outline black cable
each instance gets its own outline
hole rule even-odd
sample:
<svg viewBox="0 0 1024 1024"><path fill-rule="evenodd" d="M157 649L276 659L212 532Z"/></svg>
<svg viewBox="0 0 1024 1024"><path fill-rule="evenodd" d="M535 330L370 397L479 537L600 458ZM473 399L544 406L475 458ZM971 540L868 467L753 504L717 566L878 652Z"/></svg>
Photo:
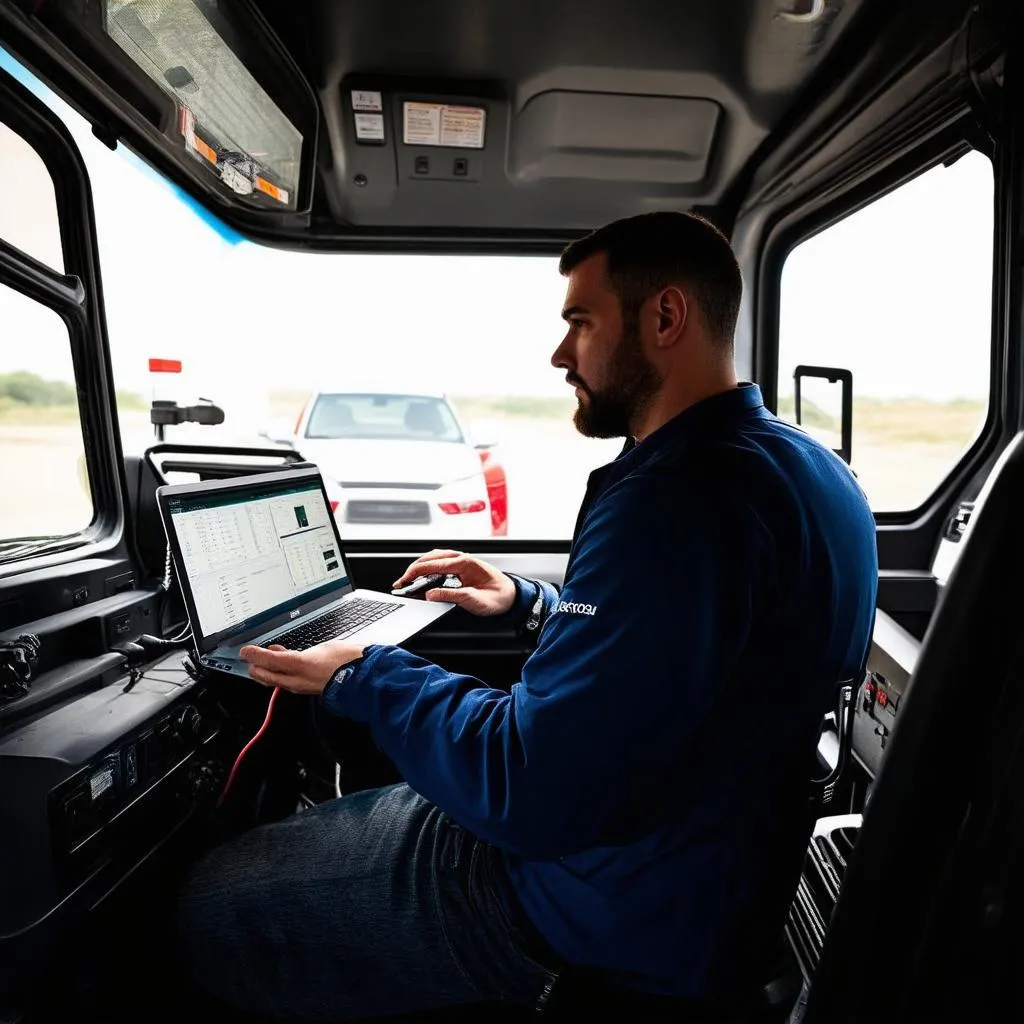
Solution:
<svg viewBox="0 0 1024 1024"><path fill-rule="evenodd" d="M128 693L142 677L141 667L160 655L173 650L184 650L193 644L191 628L187 628L184 632L173 638L163 638L148 634L141 635L134 641L120 645L114 649L125 657L130 673L130 679L122 691ZM195 679L187 663L191 660L187 652L182 662L186 672ZM157 668L149 671L159 671Z"/></svg>
<svg viewBox="0 0 1024 1024"><path fill-rule="evenodd" d="M18 636L13 640L0 643L0 700L11 701L21 698L28 693L38 663L41 641L37 634L26 633Z"/></svg>
<svg viewBox="0 0 1024 1024"><path fill-rule="evenodd" d="M134 642L127 642L112 649L123 656L129 671L129 679L121 692L128 693L142 677L141 665L148 659L145 649L140 645Z"/></svg>

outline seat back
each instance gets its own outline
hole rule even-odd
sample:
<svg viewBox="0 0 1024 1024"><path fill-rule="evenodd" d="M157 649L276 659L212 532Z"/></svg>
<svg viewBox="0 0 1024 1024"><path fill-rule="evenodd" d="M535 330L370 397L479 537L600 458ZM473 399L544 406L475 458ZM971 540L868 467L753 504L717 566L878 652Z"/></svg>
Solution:
<svg viewBox="0 0 1024 1024"><path fill-rule="evenodd" d="M950 936L949 918L982 904L981 879L953 870L971 838L978 805L987 803L987 774L978 767L989 762L1008 707L1024 718L1019 673L1022 648L1024 545L1024 433L1009 443L979 496L957 560L931 619L875 784L800 1018L804 1024L839 1024L846 1021L914 1019L916 1002L930 989L965 993L967 971L930 972L926 951L934 948L930 931L944 918ZM882 947L893 954L885 968L865 975L865 952ZM963 915L964 929L980 926ZM981 991L966 992L968 1002Z"/></svg>

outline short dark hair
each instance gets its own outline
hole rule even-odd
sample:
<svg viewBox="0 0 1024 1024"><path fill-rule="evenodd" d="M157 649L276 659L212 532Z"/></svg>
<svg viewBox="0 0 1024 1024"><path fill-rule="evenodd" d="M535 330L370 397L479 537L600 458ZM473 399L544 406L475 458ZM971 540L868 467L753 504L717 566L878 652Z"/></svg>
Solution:
<svg viewBox="0 0 1024 1024"><path fill-rule="evenodd" d="M731 348L742 295L742 281L738 263L726 236L708 220L694 213L659 211L614 221L569 244L560 257L559 270L564 276L590 256L605 252L609 279L622 304L624 315L635 315L644 301L659 289L675 283L687 286L700 308L713 341L722 346Z"/></svg>

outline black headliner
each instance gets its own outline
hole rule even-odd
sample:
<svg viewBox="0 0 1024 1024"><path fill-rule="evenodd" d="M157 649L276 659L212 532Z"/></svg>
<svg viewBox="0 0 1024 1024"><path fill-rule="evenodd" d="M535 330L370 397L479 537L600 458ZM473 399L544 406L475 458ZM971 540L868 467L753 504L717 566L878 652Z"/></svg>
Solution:
<svg viewBox="0 0 1024 1024"><path fill-rule="evenodd" d="M929 68L910 89L897 92L904 107L943 80L962 73L965 18L977 4L957 0L547 0L219 0L225 10L259 12L281 41L320 107L315 176L306 207L297 213L249 209L169 143L166 129L132 108L100 65L78 64L59 36L46 34L58 11L79 4L96 7L98 0L68 0L69 6L35 0L0 0L0 39L97 125L102 137L124 141L239 231L275 245L337 249L430 248L545 250L615 217L658 208L702 210L730 232L737 212L764 198L790 193L856 145L864 146L877 126L858 114L882 90L916 67ZM478 99L489 107L486 149L470 152L471 180L452 179L453 150L431 150L431 181L413 175L414 149L400 142L401 99ZM383 89L390 136L386 148L356 145L348 87ZM892 102L879 107L881 117L892 117Z"/></svg>
<svg viewBox="0 0 1024 1024"><path fill-rule="evenodd" d="M339 100L344 76L401 74L414 82L489 83L508 97L512 111L507 150L500 155L505 172L487 203L475 204L470 189L463 188L450 207L432 213L434 224L518 228L571 233L616 216L651 208L716 207L752 156L834 52L840 39L873 4L866 0L698 0L674 4L659 0L524 0L431 0L315 0L301 8L288 0L261 0L260 7L306 73L321 102L327 130L320 146L331 215L339 220L392 227L429 223L432 211L413 198L402 208L402 183L394 200L401 214L392 220L385 209L367 210L352 183L359 157L343 130L345 113ZM591 95L599 117L609 96L709 98L721 108L705 173L696 181L673 183L631 180L628 172L597 177L584 174L561 180L522 181L516 179L514 163L517 118L533 97L554 91ZM605 149L594 153L596 161L613 162L615 154ZM504 221L492 215L494 203L506 209ZM623 136L619 145L628 153L633 140ZM892 5L876 0L876 10Z"/></svg>

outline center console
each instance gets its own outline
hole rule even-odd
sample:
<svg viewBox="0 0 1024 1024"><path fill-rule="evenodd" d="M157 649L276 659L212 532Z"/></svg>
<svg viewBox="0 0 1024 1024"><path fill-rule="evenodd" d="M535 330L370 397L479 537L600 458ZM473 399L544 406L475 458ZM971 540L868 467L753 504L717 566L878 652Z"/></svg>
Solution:
<svg viewBox="0 0 1024 1024"><path fill-rule="evenodd" d="M920 650L920 641L884 612L878 610L864 678L854 696L852 742L852 768L859 779L862 792L857 803L870 803L870 788L882 765ZM821 954L827 928L840 893L845 870L853 853L862 819L862 813L841 813L818 819L809 843L796 896L790 908L785 934L806 983L814 972Z"/></svg>

